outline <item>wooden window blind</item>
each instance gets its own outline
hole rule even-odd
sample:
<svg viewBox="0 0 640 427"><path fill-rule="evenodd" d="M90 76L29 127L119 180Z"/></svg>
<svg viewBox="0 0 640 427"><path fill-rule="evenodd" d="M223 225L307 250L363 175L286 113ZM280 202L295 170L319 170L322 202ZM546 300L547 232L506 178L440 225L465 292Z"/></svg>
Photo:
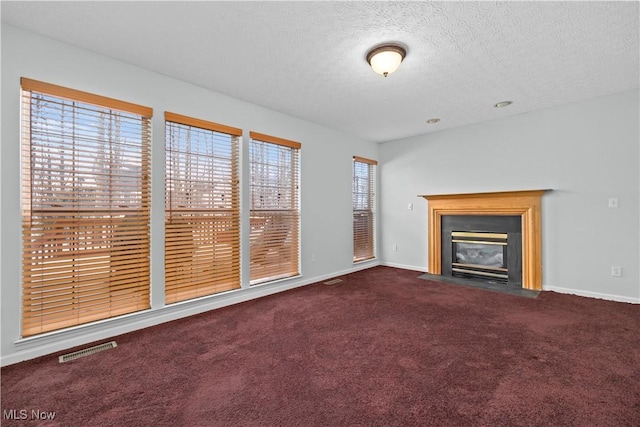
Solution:
<svg viewBox="0 0 640 427"><path fill-rule="evenodd" d="M250 281L252 285L259 283L299 275L299 159L300 143L262 134L251 132L250 155L250 201L251 205L250 216Z"/></svg>
<svg viewBox="0 0 640 427"><path fill-rule="evenodd" d="M354 250L353 261L356 262L375 258L375 240L374 236L375 222L374 199L374 190L376 161L354 156L353 161L353 190L352 194L353 206L353 244Z"/></svg>
<svg viewBox="0 0 640 427"><path fill-rule="evenodd" d="M242 133L240 129L166 112L165 116L166 124L165 253L165 300L167 304L240 288L240 222L239 199L239 143Z"/></svg>
<svg viewBox="0 0 640 427"><path fill-rule="evenodd" d="M23 295L22 333L25 337L150 308L149 249L149 205L150 121L152 109L79 91L23 78L21 82L22 92Z"/></svg>

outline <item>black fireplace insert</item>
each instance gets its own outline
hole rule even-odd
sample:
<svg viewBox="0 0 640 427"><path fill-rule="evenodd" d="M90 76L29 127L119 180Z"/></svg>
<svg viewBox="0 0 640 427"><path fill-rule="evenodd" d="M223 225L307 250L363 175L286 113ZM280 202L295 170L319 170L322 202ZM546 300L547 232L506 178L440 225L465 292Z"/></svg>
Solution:
<svg viewBox="0 0 640 427"><path fill-rule="evenodd" d="M457 277L518 287L522 287L522 245L521 216L469 215L447 215L442 217L442 274L446 276Z"/></svg>

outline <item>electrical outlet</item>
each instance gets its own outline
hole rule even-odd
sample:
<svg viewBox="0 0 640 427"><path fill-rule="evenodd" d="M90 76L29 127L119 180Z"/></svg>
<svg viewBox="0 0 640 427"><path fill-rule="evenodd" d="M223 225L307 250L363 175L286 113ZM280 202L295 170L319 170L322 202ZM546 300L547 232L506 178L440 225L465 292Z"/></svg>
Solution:
<svg viewBox="0 0 640 427"><path fill-rule="evenodd" d="M621 266L611 266L611 276L616 277L621 277Z"/></svg>
<svg viewBox="0 0 640 427"><path fill-rule="evenodd" d="M316 261L316 255L314 254L312 254L311 258L311 262L315 263Z"/></svg>
<svg viewBox="0 0 640 427"><path fill-rule="evenodd" d="M618 208L618 198L612 197L613 198L609 198L608 203L608 207L611 208Z"/></svg>

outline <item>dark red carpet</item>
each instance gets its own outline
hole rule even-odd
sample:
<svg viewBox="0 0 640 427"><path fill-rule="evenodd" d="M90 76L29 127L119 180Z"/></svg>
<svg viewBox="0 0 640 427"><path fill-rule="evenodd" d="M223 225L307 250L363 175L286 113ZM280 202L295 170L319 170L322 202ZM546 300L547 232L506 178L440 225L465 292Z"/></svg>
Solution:
<svg viewBox="0 0 640 427"><path fill-rule="evenodd" d="M610 426L640 426L640 306L545 292L533 299L416 279L422 273L385 267L378 267L345 276L342 284L326 285L320 283L117 337L118 348L60 365L54 355L2 368L2 407L4 419L8 410L55 411L54 421L2 421L2 425L117 426Z"/></svg>

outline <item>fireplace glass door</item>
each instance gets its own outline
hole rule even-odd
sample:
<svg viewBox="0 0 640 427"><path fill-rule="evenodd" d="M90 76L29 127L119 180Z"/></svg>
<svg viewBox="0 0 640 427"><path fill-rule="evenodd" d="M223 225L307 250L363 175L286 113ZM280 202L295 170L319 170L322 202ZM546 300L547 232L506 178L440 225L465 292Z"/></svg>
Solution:
<svg viewBox="0 0 640 427"><path fill-rule="evenodd" d="M462 277L481 278L487 280L493 280L504 283L508 282L507 255L507 233L472 232L451 231L452 251L452 272L453 276Z"/></svg>

